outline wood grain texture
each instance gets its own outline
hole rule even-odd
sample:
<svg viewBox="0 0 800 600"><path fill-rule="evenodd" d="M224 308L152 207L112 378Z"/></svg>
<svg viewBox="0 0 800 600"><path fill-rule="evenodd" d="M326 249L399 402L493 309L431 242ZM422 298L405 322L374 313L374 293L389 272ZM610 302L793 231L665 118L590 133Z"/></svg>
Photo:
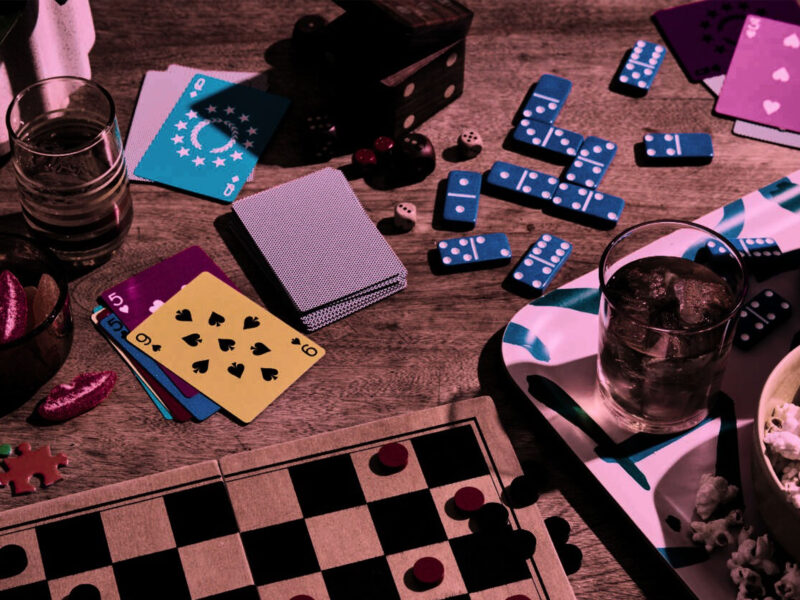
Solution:
<svg viewBox="0 0 800 600"><path fill-rule="evenodd" d="M454 235L431 227L437 186L452 168L485 171L498 159L557 174L561 167L513 154L502 147L513 117L530 85L545 71L572 79L573 90L557 122L565 128L615 141L620 150L600 188L628 202L618 227L610 231L598 231L485 195L481 199L477 232L506 231L516 258L542 233L549 232L574 243L573 254L552 285L556 287L594 268L605 245L622 229L642 221L665 217L693 219L797 169L798 151L732 136L731 121L712 116L713 98L702 85L690 85L669 53L650 93L638 100L611 93L607 87L624 53L638 38L661 41L649 18L652 12L675 3L670 0L504 0L467 0L475 15L467 43L464 95L419 128L437 148L437 170L423 182L391 191L372 190L360 179L352 185L374 222L391 218L396 201L416 203L419 223L411 233L386 237L409 271L407 290L312 334L327 351L325 358L246 428L218 414L202 424L163 421L125 366L88 321L99 292L191 244L201 245L246 295L269 304L270 288L241 253L232 253L220 232L230 207L151 185L133 184L134 222L123 248L110 262L72 281L70 290L77 332L71 354L59 374L26 404L0 419L0 442L46 444L71 457L62 482L25 498L0 489L0 510L205 460L480 394L491 394L522 462L542 477L546 491L539 502L542 514L563 516L572 526L572 542L584 551L583 567L570 578L578 598L679 598L689 595L655 552L509 380L500 359L500 340L505 324L527 301L500 287L510 267L436 277L426 259L436 241ZM299 16L314 12L333 19L342 9L325 0L244 0L227 2L222 10L213 2L122 2L92 1L97 38L91 57L94 78L109 90L116 101L120 130L127 131L144 71L165 69L172 63L217 69L269 71L273 91L291 89L293 78L278 52ZM112 396L90 413L58 426L38 427L27 420L51 386L71 380L78 372L115 369L120 377ZM645 168L636 166L632 149L647 131L704 131L712 133L716 158L705 167ZM291 148L276 138L240 195L244 196L317 170L322 165L284 166ZM0 230L19 229L21 220L11 167L0 167ZM484 152L469 162L454 164L442 158L464 127L477 128L484 140ZM329 161L332 167L348 163L348 156Z"/></svg>

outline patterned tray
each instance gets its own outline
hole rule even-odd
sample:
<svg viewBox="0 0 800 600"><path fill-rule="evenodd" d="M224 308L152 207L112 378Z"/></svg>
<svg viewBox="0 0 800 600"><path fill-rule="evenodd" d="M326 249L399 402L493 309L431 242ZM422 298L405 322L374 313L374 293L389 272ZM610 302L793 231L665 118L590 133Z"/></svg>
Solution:
<svg viewBox="0 0 800 600"><path fill-rule="evenodd" d="M632 434L616 426L600 402L596 386L596 353L598 338L599 281L596 269L529 303L514 315L503 334L502 355L509 375L687 585L701 599L733 598L737 594L724 564L731 552L723 550L710 555L689 540L689 523L693 519L694 501L700 475L712 471L743 487L746 521L762 529L755 504L750 473L752 425L761 389L769 373L790 348L791 335L798 329L798 309L788 323L747 353L733 349L720 393L714 399L708 417L694 428L677 435ZM800 248L800 170L696 220L727 237L773 237L784 252ZM762 282L751 281L748 299L768 286L786 298L796 307L800 307L800 285L797 271L790 271ZM693 257L698 248L690 248L684 256ZM656 249L663 239L650 244Z"/></svg>

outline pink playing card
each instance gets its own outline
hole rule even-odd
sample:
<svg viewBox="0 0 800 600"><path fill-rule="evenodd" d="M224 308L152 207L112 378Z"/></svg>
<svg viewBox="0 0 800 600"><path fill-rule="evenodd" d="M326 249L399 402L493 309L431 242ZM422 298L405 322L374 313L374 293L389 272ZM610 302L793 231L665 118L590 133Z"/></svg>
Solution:
<svg viewBox="0 0 800 600"><path fill-rule="evenodd" d="M800 102L796 101L800 94L800 26L749 14L745 21L715 108L718 113L790 131L800 132Z"/></svg>

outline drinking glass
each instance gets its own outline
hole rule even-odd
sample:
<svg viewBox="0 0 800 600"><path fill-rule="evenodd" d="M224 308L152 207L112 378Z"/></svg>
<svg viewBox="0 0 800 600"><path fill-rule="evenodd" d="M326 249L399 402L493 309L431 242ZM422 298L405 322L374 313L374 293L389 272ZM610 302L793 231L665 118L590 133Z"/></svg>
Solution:
<svg viewBox="0 0 800 600"><path fill-rule="evenodd" d="M12 163L18 186L22 211L29 229L35 238L52 249L59 258L78 267L90 267L106 261L121 244L130 226L133 214L122 144L116 120L114 103L108 92L98 84L82 78L65 76L42 80L22 90L12 101L6 116L12 150Z"/></svg>
<svg viewBox="0 0 800 600"><path fill-rule="evenodd" d="M747 280L744 264L736 249L722 236L703 226L679 220L663 220L643 223L621 233L608 246L601 257L599 269L601 299L599 316L600 328L597 370L601 396L618 423L631 430L658 433L670 433L687 429L701 421L707 413L708 399L719 387L734 336L739 314L745 299Z"/></svg>

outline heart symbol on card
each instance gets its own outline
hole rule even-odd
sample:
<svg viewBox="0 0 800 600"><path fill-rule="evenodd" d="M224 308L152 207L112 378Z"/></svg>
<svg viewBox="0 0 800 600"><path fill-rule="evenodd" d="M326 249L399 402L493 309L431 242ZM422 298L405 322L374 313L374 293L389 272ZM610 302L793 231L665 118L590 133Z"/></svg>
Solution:
<svg viewBox="0 0 800 600"><path fill-rule="evenodd" d="M788 70L784 67L782 67L773 72L772 78L777 81L785 82L789 81L790 77Z"/></svg>
<svg viewBox="0 0 800 600"><path fill-rule="evenodd" d="M277 379L278 373L277 369L271 368L261 368L262 378L266 381L271 381Z"/></svg>
<svg viewBox="0 0 800 600"><path fill-rule="evenodd" d="M266 353L272 351L266 345L260 342L257 342L250 348L254 356L255 355L258 356Z"/></svg>
<svg viewBox="0 0 800 600"><path fill-rule="evenodd" d="M784 37L783 44L784 46L793 48L795 49L800 48L800 37L795 33L793 33L785 38Z"/></svg>
<svg viewBox="0 0 800 600"><path fill-rule="evenodd" d="M260 324L258 317L249 316L244 319L243 329L249 329L258 327Z"/></svg>
<svg viewBox="0 0 800 600"><path fill-rule="evenodd" d="M206 373L208 369L209 364L208 360L195 361L197 362L192 363L193 373Z"/></svg>
<svg viewBox="0 0 800 600"><path fill-rule="evenodd" d="M781 105L779 102L771 100L764 100L762 105L767 115L770 115L780 109Z"/></svg>
<svg viewBox="0 0 800 600"><path fill-rule="evenodd" d="M160 306L164 304L163 300L157 299L156 299L148 309L149 313L154 313Z"/></svg>
<svg viewBox="0 0 800 600"><path fill-rule="evenodd" d="M129 312L129 308L127 305L123 305L118 308L118 309L121 313L126 314Z"/></svg>
<svg viewBox="0 0 800 600"><path fill-rule="evenodd" d="M228 372L238 378L240 378L244 370L244 364L233 362L227 369Z"/></svg>
<svg viewBox="0 0 800 600"><path fill-rule="evenodd" d="M192 316L190 310L186 309L182 309L177 311L176 312L176 320L181 321L188 322L192 321Z"/></svg>
<svg viewBox="0 0 800 600"><path fill-rule="evenodd" d="M193 333L182 338L187 344L193 347L197 346L198 344L202 342L201 336L197 333Z"/></svg>
<svg viewBox="0 0 800 600"><path fill-rule="evenodd" d="M217 313L212 311L211 315L209 317L208 323L209 325L218 327L225 322L225 318Z"/></svg>
<svg viewBox="0 0 800 600"><path fill-rule="evenodd" d="M299 338L293 338L291 341L292 344L296 345L300 345L301 342L300 342Z"/></svg>
<svg viewBox="0 0 800 600"><path fill-rule="evenodd" d="M235 345L235 340L231 339L218 339L218 343L220 348L223 352L226 352L234 349Z"/></svg>

